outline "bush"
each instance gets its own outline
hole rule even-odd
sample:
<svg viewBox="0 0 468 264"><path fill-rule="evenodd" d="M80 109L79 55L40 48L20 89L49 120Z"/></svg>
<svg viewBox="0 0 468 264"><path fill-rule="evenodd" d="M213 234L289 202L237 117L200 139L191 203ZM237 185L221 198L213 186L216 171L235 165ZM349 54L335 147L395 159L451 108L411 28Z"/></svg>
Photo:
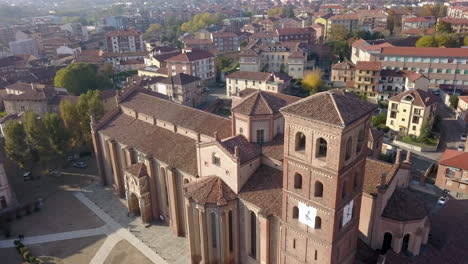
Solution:
<svg viewBox="0 0 468 264"><path fill-rule="evenodd" d="M25 251L22 255L24 260L28 261L29 263L30 253L28 249L27 251Z"/></svg>
<svg viewBox="0 0 468 264"><path fill-rule="evenodd" d="M21 246L23 247L19 247L19 252L22 256L27 250L29 252L28 248L25 246Z"/></svg>

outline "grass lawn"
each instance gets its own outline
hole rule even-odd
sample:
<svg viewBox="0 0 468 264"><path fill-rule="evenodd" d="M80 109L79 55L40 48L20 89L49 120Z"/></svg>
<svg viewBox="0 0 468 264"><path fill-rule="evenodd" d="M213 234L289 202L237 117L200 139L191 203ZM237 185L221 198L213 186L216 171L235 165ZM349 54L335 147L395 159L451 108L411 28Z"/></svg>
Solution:
<svg viewBox="0 0 468 264"><path fill-rule="evenodd" d="M401 138L401 141L406 143L422 147L426 147L435 146L438 144L438 140L436 137L432 137L428 138L424 141L418 139L418 138L410 136L405 136Z"/></svg>

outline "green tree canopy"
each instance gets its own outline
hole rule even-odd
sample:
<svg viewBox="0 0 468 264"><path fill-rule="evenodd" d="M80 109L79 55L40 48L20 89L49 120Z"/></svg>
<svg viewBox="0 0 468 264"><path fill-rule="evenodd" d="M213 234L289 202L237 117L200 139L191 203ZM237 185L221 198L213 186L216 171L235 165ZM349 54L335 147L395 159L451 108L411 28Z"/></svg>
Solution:
<svg viewBox="0 0 468 264"><path fill-rule="evenodd" d="M460 47L460 42L459 38L457 34L448 34L444 33L446 34L426 35L424 36L419 39L416 43L416 47L450 47L454 48L456 47Z"/></svg>
<svg viewBox="0 0 468 264"><path fill-rule="evenodd" d="M77 95L84 93L89 90L101 90L106 89L111 87L112 85L108 77L103 75L98 72L98 66L96 65L84 63L72 63L66 67L59 70L56 74L54 81L55 86L64 88L72 94Z"/></svg>
<svg viewBox="0 0 468 264"><path fill-rule="evenodd" d="M349 37L349 32L347 28L343 25L339 24L332 24L328 38L331 41L344 41L348 39Z"/></svg>
<svg viewBox="0 0 468 264"><path fill-rule="evenodd" d="M457 108L459 100L459 97L456 95L454 94L450 96L449 99L450 107L455 108Z"/></svg>
<svg viewBox="0 0 468 264"><path fill-rule="evenodd" d="M267 12L267 16L269 17L282 16L284 14L285 10L285 8L283 7L279 7L275 8L270 8Z"/></svg>
<svg viewBox="0 0 468 264"><path fill-rule="evenodd" d="M371 119L371 124L373 127L377 127L381 125L385 125L386 121L386 115L382 112L376 115L377 116L372 116Z"/></svg>
<svg viewBox="0 0 468 264"><path fill-rule="evenodd" d="M152 39L154 38L159 39L159 36L158 36L162 31L162 26L159 24L151 24L149 28L147 30L143 35L143 39L147 40Z"/></svg>
<svg viewBox="0 0 468 264"><path fill-rule="evenodd" d="M441 33L451 33L453 32L452 27L450 23L439 20L436 25L436 32Z"/></svg>
<svg viewBox="0 0 468 264"><path fill-rule="evenodd" d="M76 106L68 100L64 100L59 104L60 114L63 121L66 133L69 135L69 142L68 144L71 148L82 145L82 143L84 140L81 130L80 120L78 112Z"/></svg>
<svg viewBox="0 0 468 264"><path fill-rule="evenodd" d="M6 123L5 130L5 152L7 157L14 162L21 168L25 168L32 164L32 156L31 151L27 143L26 139L26 135L23 124L22 124L16 120L10 120Z"/></svg>
<svg viewBox="0 0 468 264"><path fill-rule="evenodd" d="M68 148L68 135L65 128L63 121L57 113L47 113L44 117L43 122L50 141L50 145L57 157L62 157L66 155Z"/></svg>
<svg viewBox="0 0 468 264"><path fill-rule="evenodd" d="M203 12L205 13L200 13L194 16L190 21L186 22L181 25L180 29L182 32L186 32L193 33L197 31L205 28L213 24L219 24L223 21L224 16L218 13L214 15L207 12Z"/></svg>
<svg viewBox="0 0 468 264"><path fill-rule="evenodd" d="M415 47L438 47L437 41L433 35L428 35L424 36L419 39L418 40L415 45L417 46Z"/></svg>

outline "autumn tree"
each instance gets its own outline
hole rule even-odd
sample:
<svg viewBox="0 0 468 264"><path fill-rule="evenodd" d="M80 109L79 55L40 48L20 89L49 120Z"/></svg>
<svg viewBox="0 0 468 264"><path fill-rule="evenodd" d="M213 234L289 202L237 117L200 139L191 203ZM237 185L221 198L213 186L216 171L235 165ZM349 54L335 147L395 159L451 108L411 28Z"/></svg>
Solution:
<svg viewBox="0 0 468 264"><path fill-rule="evenodd" d="M349 36L349 32L347 28L343 25L339 24L332 24L331 29L330 27L330 32L328 36L328 40L333 41L343 41L347 40Z"/></svg>
<svg viewBox="0 0 468 264"><path fill-rule="evenodd" d="M186 32L193 33L209 26L213 24L219 24L223 21L223 17L222 15L218 13L214 15L207 12L203 12L205 13L200 13L194 16L190 21L186 22L181 25L180 29L182 32Z"/></svg>
<svg viewBox="0 0 468 264"><path fill-rule="evenodd" d="M282 16L284 14L285 10L285 8L283 7L279 7L275 8L270 8L267 12L267 16L269 17Z"/></svg>
<svg viewBox="0 0 468 264"><path fill-rule="evenodd" d="M323 85L322 76L323 76L323 72L318 68L314 68L312 71L308 72L302 82L302 88L310 93L311 95L316 93L319 92Z"/></svg>
<svg viewBox="0 0 468 264"><path fill-rule="evenodd" d="M31 151L26 140L26 135L23 124L16 120L10 120L6 123L5 130L5 152L7 157L18 165L19 167L24 169L28 167L32 164L32 156Z"/></svg>
<svg viewBox="0 0 468 264"><path fill-rule="evenodd" d="M143 35L143 39L146 40L155 39L153 38L159 39L159 33L163 32L162 31L162 26L159 24L151 24L149 28L147 30Z"/></svg>

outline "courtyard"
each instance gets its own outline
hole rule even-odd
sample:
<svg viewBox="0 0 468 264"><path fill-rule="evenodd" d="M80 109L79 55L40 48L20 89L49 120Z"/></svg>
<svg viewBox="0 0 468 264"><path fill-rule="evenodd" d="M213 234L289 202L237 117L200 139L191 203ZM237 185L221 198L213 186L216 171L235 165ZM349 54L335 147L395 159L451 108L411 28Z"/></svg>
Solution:
<svg viewBox="0 0 468 264"><path fill-rule="evenodd" d="M104 263L108 264L133 263L189 263L189 249L185 238L177 238L167 226L156 223L145 227L139 217L129 215L124 200L120 199L113 193L112 189L101 186L97 176L95 163L93 158L80 159L88 164L85 170L69 166L59 169L61 176L42 175L40 168L33 169L34 180L24 181L21 172L11 164L7 164L6 168L8 172L10 182L14 187L17 199L20 205L33 202L40 198L43 202L43 209L12 220L8 223L12 234L7 239L2 232L0 236L0 254L4 263L26 263L15 248L13 242L20 235L24 236L23 242L29 249L31 255L36 256L45 263Z"/></svg>

